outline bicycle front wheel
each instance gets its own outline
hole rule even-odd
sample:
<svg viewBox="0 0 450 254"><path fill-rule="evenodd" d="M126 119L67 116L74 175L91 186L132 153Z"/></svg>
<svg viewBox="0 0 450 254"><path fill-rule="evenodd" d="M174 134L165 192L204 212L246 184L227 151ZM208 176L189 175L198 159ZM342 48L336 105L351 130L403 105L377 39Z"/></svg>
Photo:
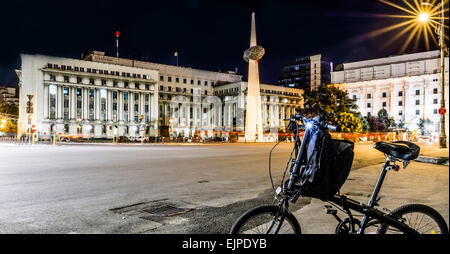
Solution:
<svg viewBox="0 0 450 254"><path fill-rule="evenodd" d="M418 204L409 204L397 208L390 213L397 217L410 227L415 230L420 234L448 234L448 228L446 223L444 219L437 211L430 207L424 205ZM384 223L379 226L378 231L379 234L401 234L405 233L389 225Z"/></svg>
<svg viewBox="0 0 450 254"><path fill-rule="evenodd" d="M290 212L286 212L283 217L278 211L279 208L276 206L270 206L266 205L264 206L260 206L252 209L243 214L234 224L231 229L230 234L301 234L301 229L299 224L296 218Z"/></svg>

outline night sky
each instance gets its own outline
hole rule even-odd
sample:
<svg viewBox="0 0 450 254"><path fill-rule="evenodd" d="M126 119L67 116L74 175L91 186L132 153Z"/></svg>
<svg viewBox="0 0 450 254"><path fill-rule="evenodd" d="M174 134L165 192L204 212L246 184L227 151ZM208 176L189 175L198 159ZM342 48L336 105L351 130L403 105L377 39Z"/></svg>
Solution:
<svg viewBox="0 0 450 254"><path fill-rule="evenodd" d="M282 64L291 61L298 57L321 53L330 58L336 64L348 61L361 60L398 54L404 36L388 49L380 50L380 45L396 33L395 31L375 38L356 39L367 32L401 22L403 20L380 18L376 14L397 14L402 13L392 7L375 0L333 0L329 1L313 0L291 1L242 1L234 0L136 1L132 0L122 1L91 0L65 1L37 1L13 0L0 2L0 26L1 30L0 63L0 84L17 84L14 69L20 68L19 53L37 53L79 59L82 53L86 54L93 50L105 51L107 55L115 55L115 31L120 29L120 56L122 57L168 64L175 64L174 50L179 52L179 65L196 68L217 71L222 71L238 69L238 74L246 76L247 69L241 53L249 47L251 12L255 10L258 44L266 48L266 54L260 62L260 70L261 82L275 84ZM417 49L409 47L406 53L425 50L422 41ZM438 49L433 44L431 49Z"/></svg>

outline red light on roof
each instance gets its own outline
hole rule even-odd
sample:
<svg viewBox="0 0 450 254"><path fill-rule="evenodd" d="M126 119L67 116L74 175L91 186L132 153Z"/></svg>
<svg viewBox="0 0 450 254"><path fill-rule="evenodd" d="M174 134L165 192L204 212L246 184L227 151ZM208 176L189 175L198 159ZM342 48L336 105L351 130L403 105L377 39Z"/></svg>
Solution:
<svg viewBox="0 0 450 254"><path fill-rule="evenodd" d="M116 31L116 37L119 37L120 33L120 31Z"/></svg>

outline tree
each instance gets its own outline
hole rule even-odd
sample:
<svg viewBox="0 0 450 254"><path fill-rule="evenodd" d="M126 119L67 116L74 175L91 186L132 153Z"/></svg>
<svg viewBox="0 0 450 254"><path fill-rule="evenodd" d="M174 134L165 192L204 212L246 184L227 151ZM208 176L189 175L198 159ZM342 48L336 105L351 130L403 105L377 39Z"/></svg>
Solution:
<svg viewBox="0 0 450 254"><path fill-rule="evenodd" d="M431 132L433 127L433 122L429 119L421 119L423 118L419 119L419 123L417 123L419 130L419 134L423 136L431 136Z"/></svg>
<svg viewBox="0 0 450 254"><path fill-rule="evenodd" d="M405 122L402 120L401 119L397 125L398 128L400 129L404 129L405 127Z"/></svg>
<svg viewBox="0 0 450 254"><path fill-rule="evenodd" d="M4 132L5 133L12 133L17 132L17 120L13 120L13 118L17 118L18 116L18 108L16 105L12 104L2 104L0 107L0 131Z"/></svg>
<svg viewBox="0 0 450 254"><path fill-rule="evenodd" d="M366 116L358 115L360 121L362 125L362 132L366 132L370 131L370 125L368 121L368 118Z"/></svg>
<svg viewBox="0 0 450 254"><path fill-rule="evenodd" d="M19 111L18 107L14 104L8 103L4 104L0 104L0 113L4 114L8 114L11 115L18 116Z"/></svg>
<svg viewBox="0 0 450 254"><path fill-rule="evenodd" d="M396 124L391 122L391 119L386 109L384 108L381 108L377 114L379 120L383 122L386 126L387 127L395 127L392 125Z"/></svg>
<svg viewBox="0 0 450 254"><path fill-rule="evenodd" d="M303 95L304 99L304 107L299 111L303 114L309 116L316 116L322 114L326 121L330 121L334 124L337 124L335 119L342 113L352 113L356 114L355 110L358 109L354 99L350 99L347 92L333 86L328 86L323 84L316 88L310 91L305 91Z"/></svg>
<svg viewBox="0 0 450 254"><path fill-rule="evenodd" d="M355 132L362 132L363 128L362 124L359 118L360 117L358 117L354 115L356 114L343 112L338 115L335 120L336 123L340 128L342 132L352 133Z"/></svg>
<svg viewBox="0 0 450 254"><path fill-rule="evenodd" d="M376 117L372 116L368 117L367 119L370 126L370 131L375 132L383 132L387 131L387 127L385 123Z"/></svg>

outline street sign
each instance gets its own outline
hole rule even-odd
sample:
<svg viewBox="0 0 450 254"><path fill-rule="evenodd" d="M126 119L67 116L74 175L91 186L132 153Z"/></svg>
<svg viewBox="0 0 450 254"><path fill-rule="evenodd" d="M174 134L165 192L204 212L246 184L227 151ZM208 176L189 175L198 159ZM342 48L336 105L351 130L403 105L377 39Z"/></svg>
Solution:
<svg viewBox="0 0 450 254"><path fill-rule="evenodd" d="M438 112L441 116L442 115L446 114L446 108L445 107L440 107L442 108L439 108Z"/></svg>

